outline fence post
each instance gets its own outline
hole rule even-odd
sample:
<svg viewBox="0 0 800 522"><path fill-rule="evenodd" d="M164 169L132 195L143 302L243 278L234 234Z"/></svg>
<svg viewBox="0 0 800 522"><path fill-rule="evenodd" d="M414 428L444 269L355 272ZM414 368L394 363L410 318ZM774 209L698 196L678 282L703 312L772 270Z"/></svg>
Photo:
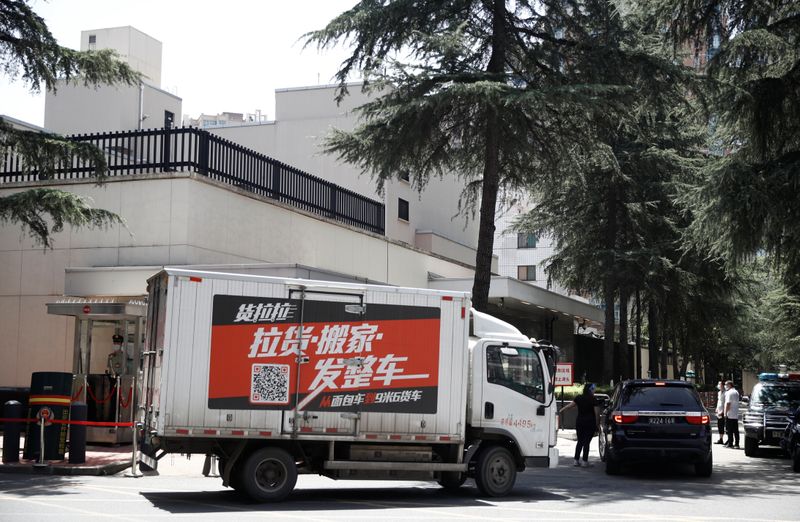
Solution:
<svg viewBox="0 0 800 522"><path fill-rule="evenodd" d="M330 213L331 217L335 219L337 216L337 199L338 189L334 183L329 184L330 192L330 201L329 205Z"/></svg>
<svg viewBox="0 0 800 522"><path fill-rule="evenodd" d="M209 133L206 131L197 131L199 143L198 152L198 166L197 164L198 173L208 176L209 164Z"/></svg>
<svg viewBox="0 0 800 522"><path fill-rule="evenodd" d="M281 168L281 164L276 162L272 164L272 197L277 200L280 200L281 190L280 176Z"/></svg>

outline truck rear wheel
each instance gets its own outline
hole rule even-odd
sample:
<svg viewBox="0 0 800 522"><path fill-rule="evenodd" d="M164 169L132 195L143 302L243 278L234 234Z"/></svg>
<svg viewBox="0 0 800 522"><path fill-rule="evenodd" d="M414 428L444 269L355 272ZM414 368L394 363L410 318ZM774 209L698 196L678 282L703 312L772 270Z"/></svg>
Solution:
<svg viewBox="0 0 800 522"><path fill-rule="evenodd" d="M280 501L284 499L292 492L297 480L297 468L293 457L283 449L277 448L262 448L254 452L246 458L242 465L240 479L241 487L248 496L255 501L261 502Z"/></svg>
<svg viewBox="0 0 800 522"><path fill-rule="evenodd" d="M510 450L500 446L493 446L481 452L477 459L475 480L480 493L485 496L500 497L508 495L514 487L516 476L516 464Z"/></svg>

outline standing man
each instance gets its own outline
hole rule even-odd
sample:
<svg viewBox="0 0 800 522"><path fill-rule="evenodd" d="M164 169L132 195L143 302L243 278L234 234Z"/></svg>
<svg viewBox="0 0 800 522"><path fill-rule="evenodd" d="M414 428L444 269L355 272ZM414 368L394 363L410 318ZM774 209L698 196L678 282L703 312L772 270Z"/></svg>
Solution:
<svg viewBox="0 0 800 522"><path fill-rule="evenodd" d="M717 424L719 437L715 444L724 444L723 438L725 433L725 392L724 382L719 381L717 387L718 391L718 395L715 412L717 417Z"/></svg>
<svg viewBox="0 0 800 522"><path fill-rule="evenodd" d="M726 421L726 429L728 436L726 447L739 449L739 435L738 424L739 402L739 393L733 386L733 382L729 380L725 384L725 404L724 409Z"/></svg>

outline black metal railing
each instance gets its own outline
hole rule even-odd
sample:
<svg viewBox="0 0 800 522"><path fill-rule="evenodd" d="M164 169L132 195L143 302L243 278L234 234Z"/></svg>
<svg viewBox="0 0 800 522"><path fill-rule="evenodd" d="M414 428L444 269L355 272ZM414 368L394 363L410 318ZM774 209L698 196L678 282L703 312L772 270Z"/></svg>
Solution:
<svg viewBox="0 0 800 522"><path fill-rule="evenodd" d="M237 187L340 222L381 234L385 233L385 209L382 203L363 196L203 130L190 127L168 129L154 129L69 136L71 140L91 143L104 151L108 165L108 176L121 176L133 174L194 171L211 179ZM24 168L21 159L12 151L5 151L0 159L0 183L39 181L43 179L37 171ZM93 176L95 169L92 163L73 157L70 161L62 162L48 179L62 180L88 178Z"/></svg>

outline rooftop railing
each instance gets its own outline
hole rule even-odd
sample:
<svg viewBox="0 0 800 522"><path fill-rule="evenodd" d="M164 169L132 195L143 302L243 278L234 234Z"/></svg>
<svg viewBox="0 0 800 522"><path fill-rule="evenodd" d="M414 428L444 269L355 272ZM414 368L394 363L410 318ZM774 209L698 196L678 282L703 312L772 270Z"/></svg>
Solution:
<svg viewBox="0 0 800 522"><path fill-rule="evenodd" d="M235 143L200 129L189 127L168 129L154 129L77 135L69 136L71 140L91 143L105 152L110 177L149 173L176 172L196 172L209 178L306 211L379 234L385 233L385 209L383 204ZM11 182L32 182L44 179L35 170L25 169L19 156L7 150L0 158L0 185ZM61 163L48 179L61 180L91 178L94 172L94 165L75 157L70 161Z"/></svg>

